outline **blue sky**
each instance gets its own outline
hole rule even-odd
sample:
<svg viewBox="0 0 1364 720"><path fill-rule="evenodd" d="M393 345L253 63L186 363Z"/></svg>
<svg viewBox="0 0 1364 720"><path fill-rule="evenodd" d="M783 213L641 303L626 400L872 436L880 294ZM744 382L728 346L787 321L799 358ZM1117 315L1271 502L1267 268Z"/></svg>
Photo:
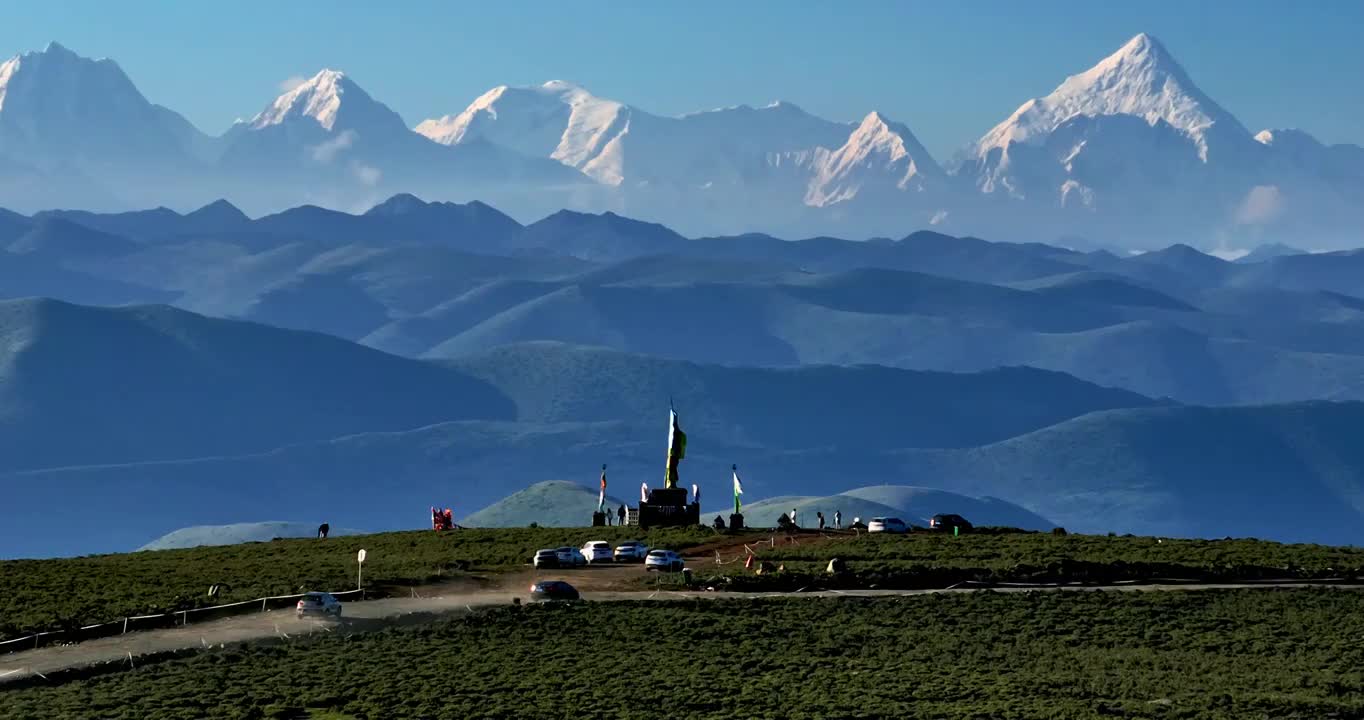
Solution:
<svg viewBox="0 0 1364 720"><path fill-rule="evenodd" d="M1364 1L1342 0L1290 3L1261 1L1033 2L820 2L800 0L748 2L527 2L471 3L410 0L386 4L347 1L121 2L37 0L8 4L0 31L0 53L6 56L58 41L81 54L115 58L150 99L178 110L206 132L220 133L236 118L252 116L277 94L281 81L326 67L342 69L412 125L427 117L456 112L491 86L563 79L577 82L595 93L665 114L783 98L830 119L853 120L874 109L907 124L940 160L981 134L1030 97L1047 93L1067 75L1085 69L1140 31L1150 32L1163 41L1203 89L1251 128L1302 127L1326 142L1364 142Z"/></svg>

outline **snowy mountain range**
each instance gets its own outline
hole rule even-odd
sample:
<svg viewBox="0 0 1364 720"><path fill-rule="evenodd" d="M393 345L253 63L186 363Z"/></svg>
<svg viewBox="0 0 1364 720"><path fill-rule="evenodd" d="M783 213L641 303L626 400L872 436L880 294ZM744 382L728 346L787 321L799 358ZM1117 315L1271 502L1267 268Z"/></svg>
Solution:
<svg viewBox="0 0 1364 720"><path fill-rule="evenodd" d="M254 215L305 203L353 211L402 191L450 201L485 200L525 221L564 208L590 212L613 211L668 224L692 235L762 231L784 235L897 236L921 227L1014 240L1075 239L1125 249L1160 247L1177 241L1208 249L1247 249L1269 241L1319 250L1364 245L1364 147L1323 145L1302 130L1250 130L1203 92L1159 40L1142 33L1089 69L1066 79L1049 95L1028 101L944 166L900 123L873 110L859 122L826 121L783 101L757 108L744 105L673 117L657 115L557 79L535 87L496 87L453 114L420 122L414 128L343 72L328 69L295 86L217 138L203 134L178 114L146 99L113 60L84 58L55 43L0 64L0 206L29 211L55 207L116 210L164 205L188 210L224 196Z"/></svg>

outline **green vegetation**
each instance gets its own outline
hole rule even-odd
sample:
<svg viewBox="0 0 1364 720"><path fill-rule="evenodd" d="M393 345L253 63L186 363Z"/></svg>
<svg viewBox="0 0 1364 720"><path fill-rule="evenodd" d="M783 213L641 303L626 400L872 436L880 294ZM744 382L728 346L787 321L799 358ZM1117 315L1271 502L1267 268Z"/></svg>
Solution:
<svg viewBox="0 0 1364 720"><path fill-rule="evenodd" d="M693 567L700 575L727 575L731 589L793 589L797 587L867 587L906 588L945 587L962 581L1029 582L1109 582L1163 578L1210 581L1347 578L1364 577L1364 549L1301 544L1293 545L1251 539L1205 540L1003 532L988 528L956 538L946 533L918 532L902 536L877 534L831 540L809 532L789 539L778 534L776 547L759 550L758 559L785 567L781 574L754 576L739 564ZM848 575L832 579L824 573L831 558L846 561Z"/></svg>
<svg viewBox="0 0 1364 720"><path fill-rule="evenodd" d="M619 540L641 538L638 528L613 528L463 530L443 533L416 531L330 538L326 540L294 539L260 543L62 559L0 561L0 639L41 631L105 622L131 615L156 613L319 589L338 591L356 587L356 552L363 547L368 553L364 574L366 588L381 592L386 588L446 580L474 571L494 571L524 566L538 548L580 544L592 539ZM682 549L714 537L709 529L654 530L645 536L652 545ZM206 597L212 584L226 584L217 599Z"/></svg>
<svg viewBox="0 0 1364 720"><path fill-rule="evenodd" d="M13 717L224 718L576 717L581 718L883 718L1344 718L1364 715L1364 593L1318 589L1176 592L980 593L873 599L813 599L600 603L498 609L484 614L364 635L315 637L277 645L210 650L124 672L4 692L0 715Z"/></svg>
<svg viewBox="0 0 1364 720"><path fill-rule="evenodd" d="M309 539L65 559L0 561L0 639L41 631L111 621L129 615L158 613L315 589L340 590L354 588L357 549L366 548L365 586L377 595L402 587L524 567L536 549L567 544L577 546L590 539L645 539L652 547L698 548L699 559L691 564L698 578L709 583L719 574L732 590L793 589L800 587L945 587L967 580L1018 581L1110 581L1159 577L1225 581L1264 578L1364 577L1364 549L1283 544L1254 540L1185 540L1030 533L948 535L940 534L833 536L802 532L792 540L764 531L722 537L707 529L658 529L641 536L636 528L474 528L446 533L415 531L331 538L324 541ZM743 541L760 548L759 559L786 566L784 573L756 576L737 562L719 566L707 562L715 543L728 561L741 554ZM848 562L849 575L833 580L822 572L833 556ZM206 597L212 584L225 585L217 598ZM771 536L778 539L776 547L764 550L760 544Z"/></svg>
<svg viewBox="0 0 1364 720"><path fill-rule="evenodd" d="M1111 564L1168 564L1202 568L1264 567L1281 569L1289 576L1316 575L1364 571L1364 548L1278 543L1252 539L1212 540L1040 533L994 533L988 528L954 538L950 533L918 532L906 535L866 534L835 542L813 542L815 535L796 535L793 543L778 536L776 547L761 553L766 560L825 562L834 557L886 567L932 566L1003 570L1023 566L1045 566L1061 562L1089 562Z"/></svg>

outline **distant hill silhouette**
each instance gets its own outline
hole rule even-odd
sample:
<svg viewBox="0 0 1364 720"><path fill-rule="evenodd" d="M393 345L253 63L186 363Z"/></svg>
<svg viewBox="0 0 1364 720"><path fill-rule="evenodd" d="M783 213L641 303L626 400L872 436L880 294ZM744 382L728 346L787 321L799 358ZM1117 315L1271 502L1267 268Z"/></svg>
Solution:
<svg viewBox="0 0 1364 720"><path fill-rule="evenodd" d="M1023 368L1008 368L973 374L921 372L874 366L773 369L713 366L554 343L534 343L500 348L445 365L494 387L516 405L518 419L530 422L590 422L619 420L649 425L672 398L689 432L724 438L730 443L764 448L799 449L836 448L844 450L916 447L965 447L1010 437L1100 409L1152 406L1152 400L1129 392L1097 387L1062 374Z"/></svg>
<svg viewBox="0 0 1364 720"><path fill-rule="evenodd" d="M763 499L741 508L745 515L745 523L754 527L776 527L776 518L795 509L799 526L809 528L817 527L818 521L816 513L823 512L827 527L834 527L835 512L840 513L843 527L847 527L859 518L864 524L874 517L897 517L907 523L927 528L932 515L947 513L960 514L975 525L1013 527L1031 530L1049 530L1056 525L1046 519L1012 503L989 497L977 498L933 488L898 485L877 485L847 490L830 496L794 496ZM733 505L710 508L705 517L720 514L727 517Z"/></svg>
<svg viewBox="0 0 1364 720"><path fill-rule="evenodd" d="M598 490L583 484L567 481L544 481L514 493L459 520L459 524L471 527L525 527L533 523L543 527L582 527L590 524L598 502ZM612 525L617 522L614 510L627 502L609 493L604 504L612 513Z"/></svg>
<svg viewBox="0 0 1364 720"><path fill-rule="evenodd" d="M361 431L404 430L455 418L510 418L515 409L505 397L485 383L452 371L370 350L328 336L208 318L162 306L99 309L46 300L0 301L0 468L14 469L199 457L259 451Z"/></svg>
<svg viewBox="0 0 1364 720"><path fill-rule="evenodd" d="M250 542L267 542L275 538L315 537L320 523L300 522L266 521L267 522L237 523L225 525L186 527L168 533L142 546L138 550L160 550L186 548L210 545L226 545ZM339 536L361 534L362 530L343 528L329 528L328 536Z"/></svg>
<svg viewBox="0 0 1364 720"><path fill-rule="evenodd" d="M1059 374L1019 368L966 376L875 367L775 369L716 367L549 343L512 347L441 365L390 356L328 336L203 317L164 307L102 309L31 300L0 303L1 428L0 481L21 513L3 520L18 534L0 538L18 548L61 533L61 493L110 508L99 541L134 547L169 528L230 523L266 512L281 517L329 516L337 526L384 528L410 523L412 507L442 496L458 506L460 516L549 476L567 477L584 467L589 485L605 461L622 488L656 475L659 427L671 394L702 457L718 468L751 454L820 452L846 458L905 447L962 447L997 441L1100 409L1152 406L1152 400L1127 392L1096 387ZM78 551L93 539L73 536L59 542Z"/></svg>
<svg viewBox="0 0 1364 720"><path fill-rule="evenodd" d="M1245 408L1134 408L1093 413L1017 437L978 447L892 450L834 449L783 450L735 444L726 437L691 429L681 482L700 484L708 511L728 505L731 464L737 463L744 479L746 508L770 498L829 495L881 483L935 488L960 495L1001 497L1072 531L1205 537L1248 536L1296 542L1364 544L1360 499L1364 481L1364 452L1355 436L1364 419L1364 404L1315 404ZM0 476L12 506L26 508L0 525L0 546L11 556L135 548L166 528L232 522L263 512L289 517L325 515L334 526L377 529L426 527L428 506L438 497L462 517L550 476L567 477L586 487L594 483L601 463L609 463L613 489L661 484L662 422L536 423L463 421L392 433L366 433L249 456L36 471ZM72 497L102 508L100 536L72 535L60 521ZM889 506L888 498L869 497L867 501Z"/></svg>
<svg viewBox="0 0 1364 720"><path fill-rule="evenodd" d="M455 358L500 345L547 339L709 363L771 366L871 363L925 370L971 371L1024 364L1064 372L1094 382L1198 404L1272 403L1317 399L1364 399L1364 311L1364 256L1357 252L1273 254L1252 263L1230 263L1181 245L1133 256L916 232L896 240L854 241L825 237L788 241L764 235L690 239L662 226L608 213L557 212L525 227L484 203L429 203L410 195L396 195L360 215L307 206L252 220L222 201L184 215L163 209L107 215L74 211L2 216L0 231L39 273L25 271L0 295L41 295L92 303L166 302L197 312L331 334L409 357ZM93 273L106 287L82 280Z"/></svg>

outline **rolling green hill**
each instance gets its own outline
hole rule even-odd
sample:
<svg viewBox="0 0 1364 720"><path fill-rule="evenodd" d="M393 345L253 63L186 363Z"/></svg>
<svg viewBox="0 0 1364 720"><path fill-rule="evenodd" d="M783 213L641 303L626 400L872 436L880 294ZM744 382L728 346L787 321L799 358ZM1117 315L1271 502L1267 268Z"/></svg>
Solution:
<svg viewBox="0 0 1364 720"><path fill-rule="evenodd" d="M988 525L1029 530L1051 530L1056 524L1036 514L998 498L977 498L934 488L884 484L852 489L826 496L792 496L788 498L765 498L743 508L743 513L754 526L776 525L776 518L795 509L798 523L803 529L817 526L816 513L824 513L825 524L833 527L833 513L843 513L843 527L860 517L863 523L874 517L897 517L909 524L928 528L929 518L942 513L955 513L978 525Z"/></svg>
<svg viewBox="0 0 1364 720"><path fill-rule="evenodd" d="M315 537L319 523L272 521L265 522L237 523L225 525L187 527L166 534L142 546L139 550L165 550L269 541L279 538L302 538ZM329 537L336 537L359 534L363 531L346 528L329 528Z"/></svg>
<svg viewBox="0 0 1364 720"><path fill-rule="evenodd" d="M524 527L534 523L541 527L579 527L590 525L592 513L596 511L599 493L584 485L568 481L545 481L516 492L463 518L459 523L464 526L481 528ZM612 523L617 522L613 511L626 502L608 493L604 506L612 512ZM608 476L608 488L611 481Z"/></svg>
<svg viewBox="0 0 1364 720"><path fill-rule="evenodd" d="M912 525L926 527L934 514L950 513L962 515L976 525L1021 528L1031 530L1049 530L1056 525L1036 514L1006 501L987 497L978 498L932 488L888 484L852 489L830 496L798 496L766 498L742 507L747 523L755 527L775 526L777 517L796 509L798 525L807 528L817 527L817 512L824 514L827 527L833 527L835 512L841 513L842 526L847 527L859 518L864 524L874 517L897 517ZM727 515L733 510L731 506L710 508L705 517L717 514Z"/></svg>

